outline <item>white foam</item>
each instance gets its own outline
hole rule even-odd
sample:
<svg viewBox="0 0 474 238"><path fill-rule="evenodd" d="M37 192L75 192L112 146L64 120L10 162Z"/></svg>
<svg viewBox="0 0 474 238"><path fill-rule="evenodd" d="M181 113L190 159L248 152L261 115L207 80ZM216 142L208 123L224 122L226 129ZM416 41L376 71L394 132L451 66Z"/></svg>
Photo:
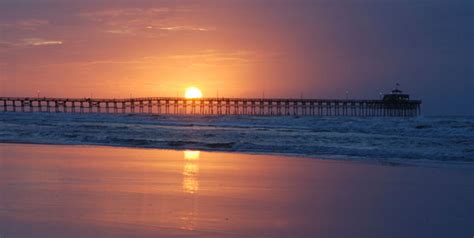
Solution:
<svg viewBox="0 0 474 238"><path fill-rule="evenodd" d="M441 117L393 118L298 117L202 116L162 116L150 115L37 113L0 113L0 142L62 144L83 144L157 148L193 149L263 153L291 154L324 158L343 157L349 159L382 160L457 161L474 162L474 117Z"/></svg>

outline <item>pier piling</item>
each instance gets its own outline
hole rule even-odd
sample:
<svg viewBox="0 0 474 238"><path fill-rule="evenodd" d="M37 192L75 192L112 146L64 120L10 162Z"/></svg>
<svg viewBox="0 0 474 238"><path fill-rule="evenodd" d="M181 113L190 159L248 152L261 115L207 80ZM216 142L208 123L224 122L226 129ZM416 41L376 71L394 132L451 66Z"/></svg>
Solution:
<svg viewBox="0 0 474 238"><path fill-rule="evenodd" d="M155 97L145 98L111 99L71 98L32 98L10 97L0 97L0 112L7 112L60 112L99 113L103 112L110 113L133 113L166 114L213 115L250 115L273 116L291 115L296 116L349 116L372 117L413 117L421 114L421 101L417 100L390 101L384 100L352 100L348 99L342 100L332 99L277 99L233 98L211 98L189 99L174 97Z"/></svg>

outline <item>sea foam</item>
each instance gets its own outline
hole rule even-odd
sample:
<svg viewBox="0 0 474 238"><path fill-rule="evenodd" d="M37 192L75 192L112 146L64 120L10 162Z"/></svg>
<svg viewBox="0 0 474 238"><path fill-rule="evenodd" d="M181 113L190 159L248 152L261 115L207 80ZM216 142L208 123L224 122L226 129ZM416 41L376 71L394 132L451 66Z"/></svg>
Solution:
<svg viewBox="0 0 474 238"><path fill-rule="evenodd" d="M365 160L409 160L474 162L474 117L430 117L408 118L367 118L345 117L272 117L234 116L208 116L117 114L28 113L9 113L0 113L0 142L26 143L94 145L103 145L133 147L206 150L213 151L232 151L260 153L290 154L321 158L337 158Z"/></svg>

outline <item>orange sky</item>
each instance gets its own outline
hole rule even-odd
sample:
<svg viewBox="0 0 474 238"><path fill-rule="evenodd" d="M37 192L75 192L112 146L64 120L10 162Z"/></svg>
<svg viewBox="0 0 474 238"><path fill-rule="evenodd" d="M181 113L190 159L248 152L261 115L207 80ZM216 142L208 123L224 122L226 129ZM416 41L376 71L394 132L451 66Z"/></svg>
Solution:
<svg viewBox="0 0 474 238"><path fill-rule="evenodd" d="M285 62L280 62L284 53L277 42L266 44L267 38L273 35L278 39L278 34L267 28L262 28L253 22L245 24L238 18L226 18L229 9L217 10L200 8L199 4L167 4L163 3L151 6L127 4L119 5L84 4L84 8L75 6L53 5L59 13L44 9L45 13L41 12L46 6L39 6L39 14L47 17L34 16L12 20L3 24L3 37L2 58L7 60L1 65L3 76L9 81L2 85L2 94L17 95L35 95L39 89L43 96L72 96L116 97L141 96L174 96L183 94L186 87L193 85L202 89L204 95L215 96L218 90L221 96L250 96L260 95L263 90L278 92L280 82L271 82L272 72L267 70ZM254 80L259 76L263 80Z"/></svg>
<svg viewBox="0 0 474 238"><path fill-rule="evenodd" d="M266 97L291 97L346 98L346 91L353 98L378 98L380 92L388 92L397 82L416 98L423 99L428 110L436 111L439 105L460 104L467 108L469 99L474 100L472 93L474 69L473 58L472 29L465 23L474 18L472 1L459 0L457 4L436 0L414 4L409 1L401 0L396 3L379 0L370 1L356 0L326 1L322 0L290 0L168 1L118 1L0 0L0 95L5 96L36 96L38 89L43 97L101 97L182 96L187 86L198 86L206 97L220 96L233 97L261 97L264 91ZM451 98L438 98L443 90L448 90Z"/></svg>

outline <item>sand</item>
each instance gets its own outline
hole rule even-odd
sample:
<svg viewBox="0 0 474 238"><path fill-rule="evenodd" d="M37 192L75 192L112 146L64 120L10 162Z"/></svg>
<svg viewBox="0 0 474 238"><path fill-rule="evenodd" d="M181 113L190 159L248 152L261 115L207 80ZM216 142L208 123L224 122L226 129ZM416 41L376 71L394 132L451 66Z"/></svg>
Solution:
<svg viewBox="0 0 474 238"><path fill-rule="evenodd" d="M259 237L474 237L474 167L469 165L456 167L400 166L357 162L335 161L277 156L245 154L81 146L67 146L0 144L0 238L21 237Z"/></svg>

